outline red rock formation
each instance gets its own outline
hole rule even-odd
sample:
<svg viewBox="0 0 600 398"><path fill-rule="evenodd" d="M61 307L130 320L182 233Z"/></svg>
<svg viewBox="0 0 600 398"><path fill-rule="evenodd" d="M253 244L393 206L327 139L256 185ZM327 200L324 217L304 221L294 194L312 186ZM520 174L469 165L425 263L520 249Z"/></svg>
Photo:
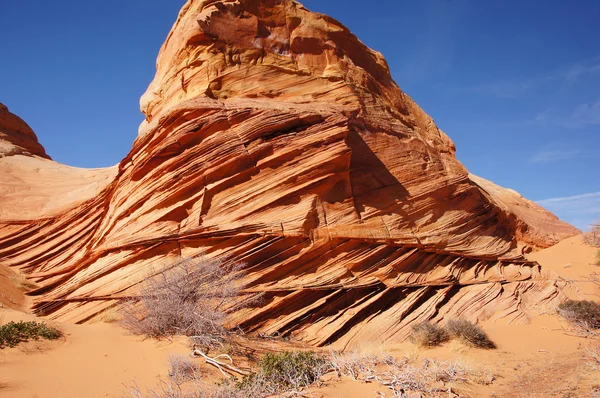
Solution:
<svg viewBox="0 0 600 398"><path fill-rule="evenodd" d="M402 340L411 322L448 316L524 318L523 296L530 295L532 302L545 302L560 294L555 285L540 274L539 266L520 255L524 245L543 247L555 242L548 237L559 231L564 237L578 232L557 220L544 220L544 227L529 235L522 226L539 218L519 216L511 209L522 201L499 202L479 182L474 183L465 168L456 160L454 144L393 81L383 56L369 49L335 19L308 11L294 0L191 0L184 6L158 57L156 76L140 103L146 118L131 151L119 165L117 177L98 194L58 214L26 222L0 221L0 258L9 265L23 269L42 286L36 293L35 310L59 318L83 323L132 294L149 270L175 257L199 254L220 255L245 263L246 300L262 294L262 304L232 312L230 322L254 332L291 334L318 345L372 338L389 341Z"/></svg>
<svg viewBox="0 0 600 398"><path fill-rule="evenodd" d="M45 150L39 143L37 137L30 127L19 117L9 112L8 108L4 104L0 103L0 158L18 154L24 154L38 156L46 159L50 159Z"/></svg>
<svg viewBox="0 0 600 398"><path fill-rule="evenodd" d="M37 137L28 125L20 118L9 112L6 106L0 104L0 228L3 220L27 224L27 220L31 221L54 216L94 197L116 177L117 167L103 169L83 169L66 166L52 161L38 141ZM0 236L4 235L0 229Z"/></svg>
<svg viewBox="0 0 600 398"><path fill-rule="evenodd" d="M492 202L506 212L511 213L517 220L516 239L524 245L524 251L546 248L555 244L580 232L570 225L559 220L556 216L539 205L525 198L517 192L513 190L501 187L489 181L477 176L471 174L470 177L485 193L489 195Z"/></svg>

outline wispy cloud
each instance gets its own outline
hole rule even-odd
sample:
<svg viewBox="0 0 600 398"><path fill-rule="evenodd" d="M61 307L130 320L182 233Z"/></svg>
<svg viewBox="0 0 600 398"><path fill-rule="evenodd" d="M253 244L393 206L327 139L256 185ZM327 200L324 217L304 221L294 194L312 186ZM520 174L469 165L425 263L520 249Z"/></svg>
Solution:
<svg viewBox="0 0 600 398"><path fill-rule="evenodd" d="M536 202L543 206L549 205L558 206L572 206L576 204L579 205L586 203L587 205L591 202L599 206L595 211L600 211L600 192L593 192L595 193L590 193L572 196L566 197L560 197L543 200ZM582 210L585 212L589 212L589 208L588 210Z"/></svg>
<svg viewBox="0 0 600 398"><path fill-rule="evenodd" d="M501 81L497 82L484 84L473 87L468 91L470 91L482 94L488 94L496 97L508 99L512 99L521 97L525 93L535 86L532 82L521 82Z"/></svg>
<svg viewBox="0 0 600 398"><path fill-rule="evenodd" d="M531 91L545 84L552 83L557 84L572 84L591 75L600 74L600 60L596 59L585 63L576 63L564 69L544 75L528 79L518 80L503 80L485 83L468 88L467 91L508 99L512 99L519 98Z"/></svg>
<svg viewBox="0 0 600 398"><path fill-rule="evenodd" d="M596 125L600 125L600 100L595 101L597 102L591 103L586 103L582 104L575 108L575 109L568 119L568 121L572 126L577 127L582 127Z"/></svg>
<svg viewBox="0 0 600 398"><path fill-rule="evenodd" d="M545 145L532 155L530 159L530 163L547 163L561 161L598 158L600 155L597 151L593 150L573 147L568 145L554 143L556 144Z"/></svg>
<svg viewBox="0 0 600 398"><path fill-rule="evenodd" d="M556 78L561 79L571 82L574 82L587 75L595 73L600 72L600 62L597 62L589 64L576 64L574 65L566 71L558 74Z"/></svg>
<svg viewBox="0 0 600 398"><path fill-rule="evenodd" d="M576 149L569 150L551 149L544 149L546 150L541 150L534 154L530 161L534 163L547 163L552 162L572 159L587 155L584 151Z"/></svg>
<svg viewBox="0 0 600 398"><path fill-rule="evenodd" d="M581 229L586 229L600 217L600 192L593 192L574 196L553 198L539 201L537 203L551 211L564 220L572 224Z"/></svg>
<svg viewBox="0 0 600 398"><path fill-rule="evenodd" d="M532 120L522 123L524 125L555 125L575 129L577 129L600 125L600 98L594 102L581 103L567 112L558 112L551 108L545 110L537 114Z"/></svg>

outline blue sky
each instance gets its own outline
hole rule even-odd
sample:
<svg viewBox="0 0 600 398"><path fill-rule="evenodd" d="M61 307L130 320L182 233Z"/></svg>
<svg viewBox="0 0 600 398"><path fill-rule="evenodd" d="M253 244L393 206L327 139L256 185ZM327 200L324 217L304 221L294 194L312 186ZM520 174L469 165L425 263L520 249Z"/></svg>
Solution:
<svg viewBox="0 0 600 398"><path fill-rule="evenodd" d="M308 9L329 14L347 25L361 40L386 56L396 82L428 112L457 145L459 159L474 173L522 193L526 197L539 202L565 220L583 229L600 216L600 42L600 2L595 0L560 1L506 0L381 0L369 3L356 0L303 0ZM0 35L4 38L0 66L0 100L32 126L54 160L79 167L98 167L116 164L129 151L143 117L139 111L139 99L154 75L155 58L184 0L106 0L99 2L29 0L3 0L0 9Z"/></svg>

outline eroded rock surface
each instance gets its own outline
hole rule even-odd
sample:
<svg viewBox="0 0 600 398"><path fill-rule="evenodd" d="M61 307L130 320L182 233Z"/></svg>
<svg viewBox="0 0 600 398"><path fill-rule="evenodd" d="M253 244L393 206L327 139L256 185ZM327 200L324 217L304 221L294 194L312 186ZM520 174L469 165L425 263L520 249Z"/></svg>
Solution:
<svg viewBox="0 0 600 398"><path fill-rule="evenodd" d="M6 106L0 103L0 229L4 221L24 221L26 225L28 221L55 216L97 196L117 175L117 167L101 169L84 169L67 166L52 161L30 127L20 118L10 112Z"/></svg>
<svg viewBox="0 0 600 398"><path fill-rule="evenodd" d="M31 128L19 117L11 113L5 105L0 102L0 158L8 156L20 154L33 155L46 159L50 159L41 144L39 144L37 137Z"/></svg>
<svg viewBox="0 0 600 398"><path fill-rule="evenodd" d="M42 287L36 292L35 311L68 321L85 322L135 292L136 284L156 268L177 257L194 255L223 256L244 263L246 288L242 301L261 295L260 305L232 311L229 321L253 332L289 334L317 345L339 342L403 340L412 322L452 317L527 319L526 303L547 304L561 294L554 281L541 273L539 265L521 256L525 246L545 247L555 243L554 236L571 236L578 230L547 216L532 235L522 226L539 221L512 210L523 202L517 198L500 202L456 160L454 143L393 81L383 56L367 48L338 21L309 11L293 0L194 0L185 5L158 56L156 77L140 102L146 118L130 153L118 166L118 174L98 194L65 211L40 219L0 222L0 257L6 264L23 269ZM528 215L543 210L532 207Z"/></svg>

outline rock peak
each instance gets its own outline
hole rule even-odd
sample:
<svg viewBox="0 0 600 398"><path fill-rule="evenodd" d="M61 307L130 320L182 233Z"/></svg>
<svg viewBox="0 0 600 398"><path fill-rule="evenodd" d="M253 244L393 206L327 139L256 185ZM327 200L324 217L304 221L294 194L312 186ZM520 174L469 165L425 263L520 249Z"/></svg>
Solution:
<svg viewBox="0 0 600 398"><path fill-rule="evenodd" d="M43 158L50 159L42 145L38 142L38 138L30 127L19 117L11 113L6 105L0 103L0 158L5 156L20 155L38 156Z"/></svg>
<svg viewBox="0 0 600 398"><path fill-rule="evenodd" d="M393 123L398 122L426 130L435 123L393 82L387 63L381 54L368 48L343 25L329 16L310 12L299 3L291 0L253 0L219 1L195 0L185 5L158 56L156 77L141 100L141 109L150 123L156 115L168 114L168 109L192 98L203 98L225 101L235 99L252 99L283 103L325 104L328 108L335 106L349 113L377 112ZM443 137L447 144L451 144L447 138ZM141 129L143 135L146 124Z"/></svg>

